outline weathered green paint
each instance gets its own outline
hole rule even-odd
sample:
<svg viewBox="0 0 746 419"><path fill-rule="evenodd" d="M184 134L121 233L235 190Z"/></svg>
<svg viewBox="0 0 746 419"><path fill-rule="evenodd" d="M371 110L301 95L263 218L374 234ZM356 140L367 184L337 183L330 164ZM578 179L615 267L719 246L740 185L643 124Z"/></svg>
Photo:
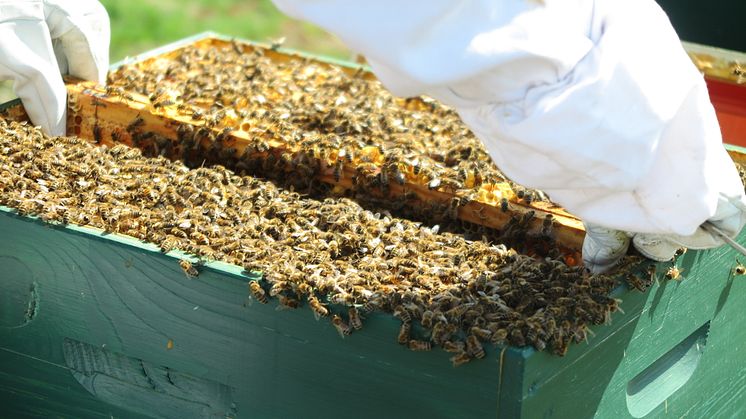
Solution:
<svg viewBox="0 0 746 419"><path fill-rule="evenodd" d="M615 313L611 326L595 328L596 336L589 340L589 346L574 345L562 361L543 353L528 356L524 371L526 379L520 416L529 418L600 417L623 418L650 411L648 417L690 417L695 418L746 417L746 359L741 355L746 346L746 332L737 324L743 317L743 304L746 299L746 277L733 277L732 272L738 254L732 249L724 247L714 250L688 252L676 262L683 271L683 281L671 281L663 278L664 269L671 263L658 265L658 281L647 293L629 292L622 295L624 313ZM742 234L739 241L743 243L746 236Z"/></svg>

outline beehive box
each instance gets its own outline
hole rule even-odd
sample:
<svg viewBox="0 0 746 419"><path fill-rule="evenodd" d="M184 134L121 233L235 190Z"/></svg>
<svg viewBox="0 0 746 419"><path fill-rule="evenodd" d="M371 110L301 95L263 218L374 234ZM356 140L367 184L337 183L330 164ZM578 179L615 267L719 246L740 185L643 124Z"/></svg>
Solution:
<svg viewBox="0 0 746 419"><path fill-rule="evenodd" d="M705 76L711 100L714 105L723 136L730 145L746 146L746 89L744 85L746 81L746 67L742 67L746 61L746 53L725 50L713 47L685 42L684 46L693 62Z"/></svg>
<svg viewBox="0 0 746 419"><path fill-rule="evenodd" d="M737 326L746 285L732 272L737 263L735 252L729 248L687 253L676 260L684 280L667 282L662 275L672 264L658 264L653 285L645 294L621 286L613 292L625 311L613 314L610 325L595 327L587 343L572 345L564 358L529 348L487 347L487 358L452 369L445 351L411 352L394 343L399 322L390 316L376 313L368 318L362 331L342 340L327 323L315 321L307 310L275 311L274 305L246 304L247 282L254 278L238 267L218 262L208 263L197 279L187 280L176 262L185 255L173 252L163 255L158 248L127 237L78 226L52 226L4 208L0 220L0 230L11 239L0 244L0 257L4 258L3 314L0 319L3 411L10 415L152 417L396 416L409 417L653 417L662 416L723 417L744 415L744 365L738 356L746 335ZM71 96L82 111L90 103L94 111L70 114L82 136L105 142L112 126L132 123L134 106L149 128L168 136L174 122L162 115L154 115L128 101L111 100L91 86L70 86ZM566 242L572 248L582 237L568 220Z"/></svg>

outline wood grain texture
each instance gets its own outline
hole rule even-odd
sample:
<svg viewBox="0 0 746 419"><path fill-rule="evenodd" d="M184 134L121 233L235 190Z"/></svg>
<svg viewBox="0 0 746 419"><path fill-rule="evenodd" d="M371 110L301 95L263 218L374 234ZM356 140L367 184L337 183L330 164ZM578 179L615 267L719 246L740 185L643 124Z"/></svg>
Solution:
<svg viewBox="0 0 746 419"><path fill-rule="evenodd" d="M0 235L16 239L0 244L0 257L14 257L26 262L39 289L39 308L34 320L20 328L0 327L0 350L18 355L41 368L66 371L69 377L60 384L75 390L66 395L40 381L28 391L41 399L55 399L50 408L62 416L95 417L124 409L154 417L177 417L158 410L135 408L130 404L149 400L143 392L142 377L160 376L156 371L118 382L112 379L137 372L121 365L142 363L152 370L168 371L191 380L230 389L231 410L220 414L241 417L297 416L302 417L352 416L377 417L393 413L435 417L477 417L489 412L496 414L498 363L493 359L452 369L445 352L414 353L395 343L398 322L390 316L373 315L366 320L364 329L343 340L327 321L316 321L309 310L275 311L275 304L247 304L247 277L206 267L196 279L187 279L178 265L178 258L84 231L46 226L38 222L5 213L0 215ZM117 392L129 391L129 396L116 399L114 390L98 391L98 403L91 402L85 413L77 410L79 397L90 401L94 394L81 391L81 373L97 370L110 386L119 385ZM73 342L89 353L107 354L120 365L114 374L108 363L70 361L65 355L66 342ZM13 381L26 382L34 378L7 367L1 371L21 374L6 383L7 388L17 388ZM29 414L26 402L6 404L10 413ZM190 411L194 406L173 407L173 412ZM226 407L221 398L211 405ZM169 398L169 404L188 397ZM214 392L222 398L226 392Z"/></svg>
<svg viewBox="0 0 746 419"><path fill-rule="evenodd" d="M521 417L612 417L616 418L641 417L630 414L641 410L634 404L656 400L646 418L667 417L743 417L746 413L746 393L742 386L746 376L746 362L740 354L746 349L746 332L738 325L746 295L746 277L734 277L732 273L738 254L728 247L704 251L690 251L678 259L677 264L683 271L683 279L679 281L666 280L663 275L671 263L657 264L657 282L645 293L631 291L622 295L624 313L615 313L610 326L597 327L586 348L584 344L572 346L561 365L546 354L536 353L528 357L525 368L524 398L521 402ZM659 366L657 385L643 390L648 393L642 398L631 398L631 381L686 339L697 353L693 372L690 377L688 368L674 368L684 362L692 362L695 358L682 359L686 348L680 348L664 366ZM746 233L740 236L739 242L746 243ZM677 373L667 373L669 368Z"/></svg>
<svg viewBox="0 0 746 419"><path fill-rule="evenodd" d="M66 365L76 380L90 393L103 402L118 406L124 406L139 414L163 417L197 418L212 417L216 418L235 417L236 404L233 400L233 388L208 380L202 379L175 371L167 367L159 367L143 360L125 356L108 350L105 346L99 347L66 338L63 343L63 351Z"/></svg>

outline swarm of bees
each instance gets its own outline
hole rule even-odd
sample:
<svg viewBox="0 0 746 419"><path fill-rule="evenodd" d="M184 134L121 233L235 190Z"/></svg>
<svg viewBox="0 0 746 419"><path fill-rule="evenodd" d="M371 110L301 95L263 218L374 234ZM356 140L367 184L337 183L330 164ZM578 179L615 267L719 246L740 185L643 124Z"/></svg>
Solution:
<svg viewBox="0 0 746 419"><path fill-rule="evenodd" d="M199 165L210 151L221 164L247 174L281 177L294 182L298 190L316 177L325 175L336 184L348 178L353 187L334 190L339 195L359 191L368 197L374 192L386 198L394 185L420 185L426 189L456 194L459 200L451 205L441 205L421 217L434 216L442 221L456 218L460 207L473 200L508 210L512 201L527 205L548 199L541 191L527 189L513 183L496 168L483 145L465 126L454 111L428 98L397 99L361 70L352 71L297 57L286 60L275 60L264 50L235 42L210 46L192 45L141 63L125 65L109 75L107 94L121 97L128 90L146 97L153 112L186 117L204 124L202 128L180 133L184 151L209 136L211 149L198 152L194 164ZM254 143L241 153L225 141L229 133L241 131ZM405 204L407 199L390 204Z"/></svg>
<svg viewBox="0 0 746 419"><path fill-rule="evenodd" d="M218 260L242 266L246 271L261 271L264 279L247 283L250 298L264 304L275 300L285 309L308 306L317 319L328 319L343 338L363 328L365 317L377 312L392 313L402 324L397 341L413 351L426 351L438 346L453 354L454 366L483 357L489 344L527 346L564 355L570 342L586 340L589 325L609 322L610 313L618 309L619 301L608 296L616 283L612 277L588 274L581 267L567 266L561 259L532 257L493 242L468 240L462 235L441 231L437 227L365 209L352 199L327 197L316 199L251 176L239 175L221 166L189 168L182 163L159 157L143 157L141 150L123 145L97 147L76 137L48 137L29 125L0 120L0 204L13 208L21 215L35 215L48 222L88 225L153 243L166 252L176 249L196 255L203 261ZM179 267L190 279L199 275L198 265L182 259Z"/></svg>

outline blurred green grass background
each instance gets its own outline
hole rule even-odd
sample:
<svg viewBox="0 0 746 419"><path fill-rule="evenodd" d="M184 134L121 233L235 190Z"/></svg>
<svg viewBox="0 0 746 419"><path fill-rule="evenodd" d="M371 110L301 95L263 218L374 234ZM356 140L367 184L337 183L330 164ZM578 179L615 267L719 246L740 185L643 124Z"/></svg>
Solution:
<svg viewBox="0 0 746 419"><path fill-rule="evenodd" d="M351 54L338 39L319 28L308 23L291 19L283 14L268 0L109 0L100 0L107 10L111 23L111 37L110 58L112 63L129 56L133 56L162 45L208 30L231 36L265 42L282 37L286 38L284 46L305 51L347 59ZM9 82L0 82L0 104L14 97Z"/></svg>
<svg viewBox="0 0 746 419"><path fill-rule="evenodd" d="M349 55L341 42L321 29L310 24L291 19L284 15L268 0L193 0L189 1L171 0L100 0L110 15L112 34L110 58L112 62L197 33L209 30L228 35L259 41L266 41L285 36L286 40L284 46L339 57L345 57Z"/></svg>

